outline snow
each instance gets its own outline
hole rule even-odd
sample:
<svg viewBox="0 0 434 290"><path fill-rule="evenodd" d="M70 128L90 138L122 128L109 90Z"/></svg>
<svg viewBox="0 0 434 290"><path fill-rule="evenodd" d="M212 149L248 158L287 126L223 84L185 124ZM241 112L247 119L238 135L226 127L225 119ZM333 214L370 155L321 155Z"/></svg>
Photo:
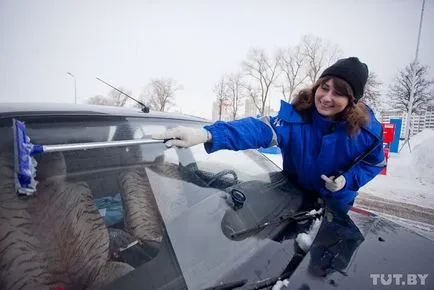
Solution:
<svg viewBox="0 0 434 290"><path fill-rule="evenodd" d="M318 209L320 210L316 210L314 209L308 212L307 215L311 216L315 216L316 215L322 214L323 210L323 208Z"/></svg>
<svg viewBox="0 0 434 290"><path fill-rule="evenodd" d="M289 281L286 279L282 280L284 281L278 280L276 283L272 288L272 290L279 290L283 288L284 286L285 288L289 285Z"/></svg>
<svg viewBox="0 0 434 290"><path fill-rule="evenodd" d="M434 130L430 129L426 129L410 139L411 153L407 145L398 153L390 153L387 168L387 175L377 175L374 179L359 190L361 192L365 192L383 198L405 203L414 204L423 207L434 208Z"/></svg>
<svg viewBox="0 0 434 290"><path fill-rule="evenodd" d="M430 129L426 129L409 139L412 151L410 153L407 143L399 153L389 153L387 171L387 175L378 175L371 181L359 190L360 193L366 192L375 196L399 202L407 203L429 208L434 208L434 130ZM280 154L266 154L267 157L282 168L282 158Z"/></svg>
<svg viewBox="0 0 434 290"><path fill-rule="evenodd" d="M301 233L297 235L296 240L296 241L299 246L304 252L308 251L319 230L322 221L322 217L320 217L313 222L308 232L309 233Z"/></svg>
<svg viewBox="0 0 434 290"><path fill-rule="evenodd" d="M282 168L282 158L281 154L263 154L278 166L281 168Z"/></svg>

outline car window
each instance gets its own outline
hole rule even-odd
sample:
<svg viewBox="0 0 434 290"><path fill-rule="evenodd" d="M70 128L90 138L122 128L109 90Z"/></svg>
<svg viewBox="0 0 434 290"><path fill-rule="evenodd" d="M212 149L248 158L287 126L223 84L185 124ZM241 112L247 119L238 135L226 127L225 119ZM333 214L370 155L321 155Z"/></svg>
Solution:
<svg viewBox="0 0 434 290"><path fill-rule="evenodd" d="M169 287L194 289L211 286L224 276L230 281L237 272L229 271L228 264L235 268L252 259L260 252L288 247L289 242L283 243L270 239L247 238L238 241L228 238L227 229L239 230L276 216L289 209L296 210L301 202L297 193L288 199L288 192L296 189L287 187L276 166L254 150L236 152L225 150L210 154L206 153L203 145L187 149L167 148L163 143L46 153L36 156L38 185L36 195L27 199L17 198L13 191L12 137L9 133L9 148L3 144L1 169L2 177L2 205L20 210L1 211L0 216L7 221L7 234L14 240L14 247L7 248L11 257L37 252L38 256L32 260L41 267L47 261L69 273L70 269L59 261L64 261L84 270L69 280L91 287L99 283L113 289L125 288L132 289ZM135 118L102 118L76 121L63 120L56 122L40 120L26 123L28 134L34 144L59 144L113 141L150 138L152 134L162 132L181 123L186 126L203 126L205 123ZM22 274L25 269L34 269L33 264L14 263L11 259L8 272L13 280L25 281ZM235 212L229 193L235 189L245 193L247 200L243 208ZM54 270L47 269L45 278L37 281L63 281ZM278 272L266 270L263 275L274 275ZM0 251L6 248L4 241L0 239ZM292 254L290 250L284 254L286 262ZM21 240L22 230L29 235ZM10 132L10 126L1 129Z"/></svg>
<svg viewBox="0 0 434 290"><path fill-rule="evenodd" d="M37 289L38 284L53 281L63 281L59 287L84 284L88 288L97 287L129 273L142 266L148 269L148 276L158 277L149 284L153 289L176 281L182 289L183 280L172 249L168 243L162 219L146 174L146 167L151 166L164 150L164 144L155 144L144 147L126 146L98 149L45 153L35 156L37 163L36 179L38 183L36 195L29 198L19 198L14 194L12 134L1 134L9 139L1 148L0 161L2 207L11 208L11 210L1 210L0 217L8 222L1 225L3 233L15 240L13 246L6 244L3 238L0 242L1 251L7 250L11 259L7 261L2 258L1 262L9 265L10 282L23 281L23 275L26 269L32 273L47 262L53 265L52 271L47 269L45 277L28 282ZM123 118L113 119L70 121L65 119L55 122L41 118L37 122L27 121L26 127L32 143L41 145L128 140L143 137L139 135L133 136L137 128L135 121ZM84 270L69 280L72 285L68 285L54 268L58 266L60 271L74 271L68 265L73 264L75 268ZM13 257L36 254L32 262L15 261ZM150 124L149 128L158 128L161 132L167 127L162 124ZM1 127L1 131L11 132L11 126ZM166 271L162 273L158 268L165 264ZM22 238L22 231L30 235Z"/></svg>

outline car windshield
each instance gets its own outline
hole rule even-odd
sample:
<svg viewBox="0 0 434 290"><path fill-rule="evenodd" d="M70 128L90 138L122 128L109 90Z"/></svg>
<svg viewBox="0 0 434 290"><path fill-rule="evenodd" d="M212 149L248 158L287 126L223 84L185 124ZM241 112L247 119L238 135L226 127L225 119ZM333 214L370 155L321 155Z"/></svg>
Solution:
<svg viewBox="0 0 434 290"><path fill-rule="evenodd" d="M275 227L238 239L232 239L230 234L253 226L283 214L294 214L302 205L302 194L289 183L276 165L255 150L231 151L223 150L208 155L202 145L186 149L168 148L162 143L46 153L36 156L38 185L36 196L24 199L13 196L13 173L8 171L0 184L3 208L0 215L8 220L8 229L11 238L15 237L14 244L7 249L12 257L35 252L39 254L26 266L11 263L10 271L29 268L35 263L44 266L47 262L67 272L70 283L83 283L87 286L104 285L111 289L176 288L200 289L221 283L245 279L253 281L280 274L294 254L293 239L281 239L282 227ZM32 143L45 145L90 142L100 142L150 138L154 134L180 124L187 126L202 126L206 123L162 119L106 117L92 118L52 117L26 120L27 133ZM1 171L11 169L12 137L9 124L2 126L2 136L8 136L9 142L2 142ZM64 281L52 268L47 268L48 281ZM241 205L234 203L233 192L241 193L246 199ZM26 271L14 271L14 277L25 283ZM27 232L27 239L19 235L21 231ZM69 273L74 270L87 269L79 273ZM248 271L243 266L250 264Z"/></svg>

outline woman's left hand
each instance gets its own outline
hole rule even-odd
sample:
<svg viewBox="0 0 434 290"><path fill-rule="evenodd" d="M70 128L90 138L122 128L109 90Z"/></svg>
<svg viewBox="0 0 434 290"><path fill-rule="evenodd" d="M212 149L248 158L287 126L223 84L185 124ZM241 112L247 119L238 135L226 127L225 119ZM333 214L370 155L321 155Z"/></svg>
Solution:
<svg viewBox="0 0 434 290"><path fill-rule="evenodd" d="M321 175L321 177L325 182L325 187L332 192L335 192L340 190L345 187L346 181L346 180L344 176L342 175L334 179L334 176L327 177L326 175Z"/></svg>

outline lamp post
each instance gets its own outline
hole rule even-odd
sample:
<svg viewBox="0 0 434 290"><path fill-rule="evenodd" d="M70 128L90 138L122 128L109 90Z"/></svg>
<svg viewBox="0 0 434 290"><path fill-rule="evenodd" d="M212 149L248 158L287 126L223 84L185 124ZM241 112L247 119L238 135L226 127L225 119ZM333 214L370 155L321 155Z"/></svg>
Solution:
<svg viewBox="0 0 434 290"><path fill-rule="evenodd" d="M68 72L67 71L67 75L71 76L73 78L74 82L74 103L77 104L77 100L76 89L76 79L74 75L72 73Z"/></svg>
<svg viewBox="0 0 434 290"><path fill-rule="evenodd" d="M423 0L422 3L418 33L416 48L415 58L410 67L413 66L411 79L410 96L407 114L406 125L406 129L405 140L399 151L400 152L407 142L409 149L411 153L410 139L411 131L411 121L414 102L415 94L416 86L415 88L416 78L416 66L418 62L419 48L422 28L424 11L425 4L425 0Z"/></svg>
<svg viewBox="0 0 434 290"><path fill-rule="evenodd" d="M425 0L423 0L422 4L420 20L418 34L416 49L415 58L415 62L417 62L418 61L419 49L421 34L423 19L425 3Z"/></svg>

